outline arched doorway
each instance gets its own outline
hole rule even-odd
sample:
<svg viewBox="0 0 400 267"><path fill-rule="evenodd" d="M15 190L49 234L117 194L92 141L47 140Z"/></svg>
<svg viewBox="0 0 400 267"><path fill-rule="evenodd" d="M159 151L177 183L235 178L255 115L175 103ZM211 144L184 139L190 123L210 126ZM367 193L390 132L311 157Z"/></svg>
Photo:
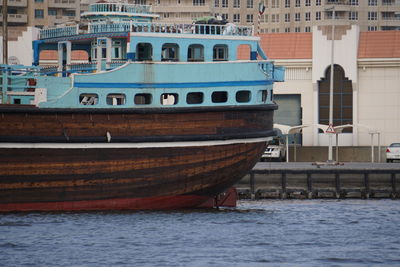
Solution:
<svg viewBox="0 0 400 267"><path fill-rule="evenodd" d="M353 94L352 81L345 77L345 72L343 68L339 65L334 64L333 103L333 125L336 126L347 124L353 124ZM325 73L325 77L318 81L318 90L319 112L319 124L329 125L329 105L330 83L330 72L332 68L328 67ZM351 133L353 128L346 128L343 132Z"/></svg>

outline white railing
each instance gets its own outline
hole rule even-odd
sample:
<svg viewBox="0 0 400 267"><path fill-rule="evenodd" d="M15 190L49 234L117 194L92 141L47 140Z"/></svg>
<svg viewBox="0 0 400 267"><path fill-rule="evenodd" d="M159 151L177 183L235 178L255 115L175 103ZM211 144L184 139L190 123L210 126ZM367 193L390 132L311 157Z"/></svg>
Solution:
<svg viewBox="0 0 400 267"><path fill-rule="evenodd" d="M89 6L89 12L108 12L129 13L140 13L149 14L151 11L151 6L149 5L123 4L125 3L96 3Z"/></svg>
<svg viewBox="0 0 400 267"><path fill-rule="evenodd" d="M53 38L70 36L79 34L78 33L78 25L74 26L71 26L60 28L45 29L41 30L39 35L39 39L44 39Z"/></svg>

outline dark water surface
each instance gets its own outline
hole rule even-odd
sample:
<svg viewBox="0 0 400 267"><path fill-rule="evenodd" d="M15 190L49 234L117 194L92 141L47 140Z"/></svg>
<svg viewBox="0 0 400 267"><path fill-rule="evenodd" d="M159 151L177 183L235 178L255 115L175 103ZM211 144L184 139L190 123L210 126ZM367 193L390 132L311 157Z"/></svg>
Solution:
<svg viewBox="0 0 400 267"><path fill-rule="evenodd" d="M285 201L270 200L268 201L242 201L236 210L202 211L195 210L166 212L50 213L11 214L0 215L0 266L283 266L319 266L400 265L400 201L384 200L307 200Z"/></svg>

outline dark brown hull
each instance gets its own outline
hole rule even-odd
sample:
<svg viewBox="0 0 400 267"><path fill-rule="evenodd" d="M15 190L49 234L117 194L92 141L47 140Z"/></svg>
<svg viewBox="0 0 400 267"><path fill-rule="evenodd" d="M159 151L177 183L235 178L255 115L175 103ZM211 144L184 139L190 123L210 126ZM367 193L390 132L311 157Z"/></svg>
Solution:
<svg viewBox="0 0 400 267"><path fill-rule="evenodd" d="M248 138L263 137L272 135L273 119L273 110L278 107L274 105L263 105L250 108L246 107L199 108L159 109L84 109L49 109L6 107L0 107L0 142L108 142L107 135L111 138L111 142L151 142L209 140L223 140L235 138Z"/></svg>
<svg viewBox="0 0 400 267"><path fill-rule="evenodd" d="M240 179L256 162L265 148L265 142L220 145L155 148L132 148L48 149L10 149L4 148L0 150L0 211L30 211L75 210L124 209L170 209L197 206L228 188Z"/></svg>
<svg viewBox="0 0 400 267"><path fill-rule="evenodd" d="M47 110L28 107L17 108L11 107L0 108L0 211L102 210L131 209L171 209L197 206L222 192L234 184L250 170L260 157L265 148L266 137L274 135L272 128L272 117L275 106L253 107L253 109L228 107L211 109L187 109L139 110Z"/></svg>

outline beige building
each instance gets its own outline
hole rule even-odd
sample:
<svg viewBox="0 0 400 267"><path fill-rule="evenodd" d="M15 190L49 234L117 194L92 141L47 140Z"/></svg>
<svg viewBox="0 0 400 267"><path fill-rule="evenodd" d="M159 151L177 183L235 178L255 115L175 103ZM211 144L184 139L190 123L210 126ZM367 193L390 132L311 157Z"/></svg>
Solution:
<svg viewBox="0 0 400 267"><path fill-rule="evenodd" d="M59 24L71 21L79 21L80 15L80 0L7 0L8 25L11 27L21 27L34 26L40 28L57 24ZM1 8L3 7L3 0L0 0ZM2 22L2 15L1 20Z"/></svg>

